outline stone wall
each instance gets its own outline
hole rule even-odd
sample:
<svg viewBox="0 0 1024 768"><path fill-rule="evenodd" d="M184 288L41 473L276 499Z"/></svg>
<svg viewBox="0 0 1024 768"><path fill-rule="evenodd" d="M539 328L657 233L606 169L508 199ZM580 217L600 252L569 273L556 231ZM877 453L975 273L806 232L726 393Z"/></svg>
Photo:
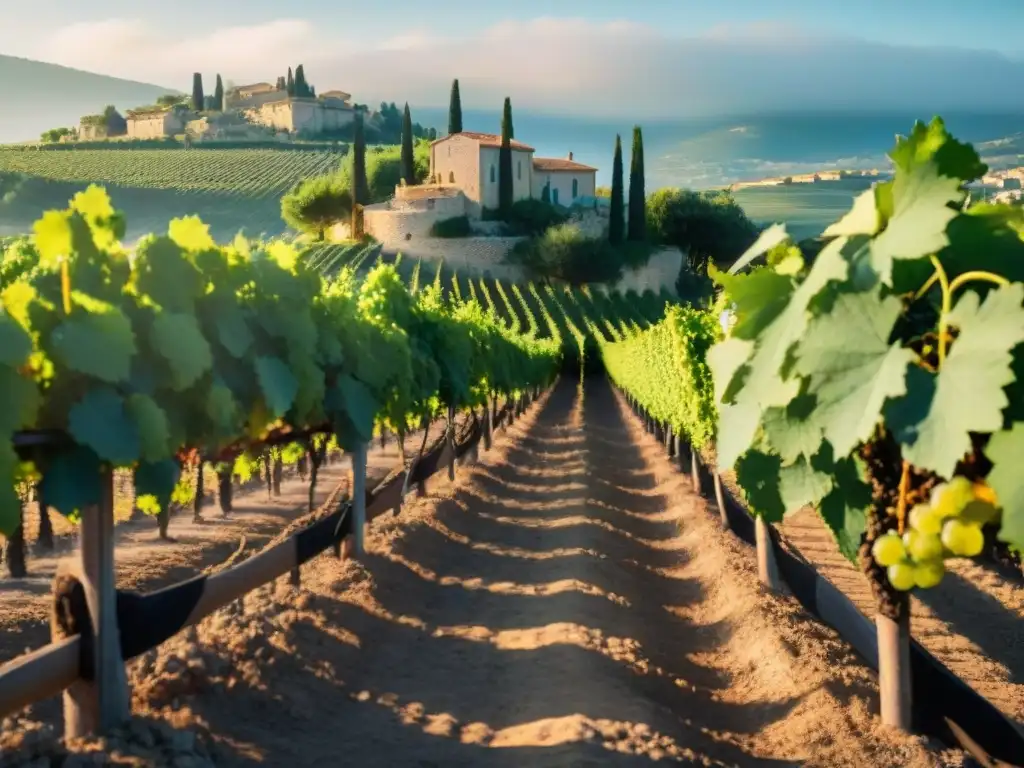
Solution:
<svg viewBox="0 0 1024 768"><path fill-rule="evenodd" d="M675 286L683 261L683 254L678 248L666 248L653 254L647 264L638 270L626 271L621 279L614 286L614 290L622 292L633 290L639 293L649 289L657 293L664 289L675 290Z"/></svg>
<svg viewBox="0 0 1024 768"><path fill-rule="evenodd" d="M519 267L505 263L505 258L508 253L521 238L471 237L454 239L427 238L413 239L403 243L398 247L385 247L386 251L403 253L403 258L412 259L422 259L427 262L437 263L443 259L446 266L460 272L479 277L489 276L495 278L516 281L525 280L523 272Z"/></svg>
<svg viewBox="0 0 1024 768"><path fill-rule="evenodd" d="M419 200L398 200L365 206L363 210L363 222L364 232L372 236L388 250L398 250L404 248L409 242L429 237L433 223L466 214L466 197L459 196L430 198Z"/></svg>

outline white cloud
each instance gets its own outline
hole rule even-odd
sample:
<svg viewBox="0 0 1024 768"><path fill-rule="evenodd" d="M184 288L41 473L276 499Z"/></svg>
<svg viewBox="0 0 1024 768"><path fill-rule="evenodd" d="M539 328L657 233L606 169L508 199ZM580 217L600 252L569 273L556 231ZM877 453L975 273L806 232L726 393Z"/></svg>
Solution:
<svg viewBox="0 0 1024 768"><path fill-rule="evenodd" d="M383 42L348 37L301 19L283 19L263 24L225 28L188 38L170 37L138 21L119 19L62 27L36 53L40 59L187 90L193 72L220 73L232 81L272 80L290 64L304 63L308 78L320 89L339 88L353 93L357 100L373 103L382 98L422 105L445 105L452 77L460 77L465 105L497 106L507 94L518 107L604 115L679 116L800 108L897 109L936 111L957 108L997 108L1005 105L1004 83L1024 81L1024 65L992 53L889 46L848 39L827 39L808 30L766 22L715 27L697 38L669 38L653 27L626 21L595 23L585 19L544 17L530 20L507 20L466 38L445 37L420 29L406 30Z"/></svg>

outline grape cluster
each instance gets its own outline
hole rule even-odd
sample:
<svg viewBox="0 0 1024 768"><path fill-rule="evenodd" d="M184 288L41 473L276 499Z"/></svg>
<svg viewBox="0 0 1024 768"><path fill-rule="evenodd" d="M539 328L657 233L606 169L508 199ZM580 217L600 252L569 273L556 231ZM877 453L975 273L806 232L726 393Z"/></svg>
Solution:
<svg viewBox="0 0 1024 768"><path fill-rule="evenodd" d="M905 591L915 588L927 589L939 584L945 572L944 559L954 557L973 557L981 553L984 545L983 525L996 520L999 515L992 490L982 483L973 483L965 477L959 476L934 488L928 503L919 504L912 509L908 517L909 529L901 536L892 530L876 540L871 550L876 563L886 568L889 581L896 590Z"/></svg>

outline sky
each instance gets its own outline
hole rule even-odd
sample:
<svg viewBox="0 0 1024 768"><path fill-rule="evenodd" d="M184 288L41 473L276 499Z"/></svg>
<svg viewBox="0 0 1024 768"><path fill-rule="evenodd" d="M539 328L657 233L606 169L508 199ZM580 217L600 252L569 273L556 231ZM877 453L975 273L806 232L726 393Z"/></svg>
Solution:
<svg viewBox="0 0 1024 768"><path fill-rule="evenodd" d="M383 97L425 106L443 105L452 77L459 77L465 99L491 102L509 94L518 106L593 115L694 116L770 109L927 107L1024 111L1024 88L1006 89L1006 82L1024 82L1024 0L589 0L518 0L514 3L478 0L389 0L380 4L347 0L248 0L244 3L209 0L141 3L136 0L48 0L45 15L22 3L0 3L0 28L5 32L2 52L188 91L193 71L239 83L272 80L290 65L304 64L308 79L322 91L335 88L351 92L357 101L374 103Z"/></svg>

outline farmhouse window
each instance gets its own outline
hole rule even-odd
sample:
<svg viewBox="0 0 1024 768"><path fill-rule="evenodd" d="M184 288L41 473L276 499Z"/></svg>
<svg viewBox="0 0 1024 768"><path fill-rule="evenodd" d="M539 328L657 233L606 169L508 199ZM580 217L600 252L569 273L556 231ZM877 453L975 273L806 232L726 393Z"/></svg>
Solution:
<svg viewBox="0 0 1024 768"><path fill-rule="evenodd" d="M577 198L578 194L578 179L574 178L572 182L572 195L573 199Z"/></svg>
<svg viewBox="0 0 1024 768"><path fill-rule="evenodd" d="M495 166L492 164L490 167L490 182L493 183L496 181L496 173Z"/></svg>
<svg viewBox="0 0 1024 768"><path fill-rule="evenodd" d="M517 162L517 178L521 180L522 176L521 172L522 170L522 165L521 160Z"/></svg>
<svg viewBox="0 0 1024 768"><path fill-rule="evenodd" d="M449 176L449 183L450 183L454 184L456 180L455 177L454 171L450 171Z"/></svg>

